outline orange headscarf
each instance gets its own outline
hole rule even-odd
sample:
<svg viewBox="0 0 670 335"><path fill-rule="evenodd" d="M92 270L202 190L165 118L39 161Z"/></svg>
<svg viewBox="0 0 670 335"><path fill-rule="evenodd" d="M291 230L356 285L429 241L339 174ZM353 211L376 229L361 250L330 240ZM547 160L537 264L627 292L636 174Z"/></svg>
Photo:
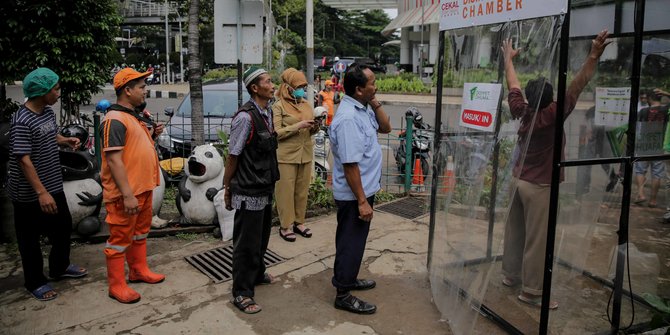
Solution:
<svg viewBox="0 0 670 335"><path fill-rule="evenodd" d="M297 70L294 68L287 68L281 75L282 82L277 93L277 97L281 102L284 107L285 111L297 117L302 120L306 120L313 119L313 111L306 99L307 95L305 98L297 100L290 92L290 88L294 89L298 87L307 85L307 81L305 76L302 72Z"/></svg>

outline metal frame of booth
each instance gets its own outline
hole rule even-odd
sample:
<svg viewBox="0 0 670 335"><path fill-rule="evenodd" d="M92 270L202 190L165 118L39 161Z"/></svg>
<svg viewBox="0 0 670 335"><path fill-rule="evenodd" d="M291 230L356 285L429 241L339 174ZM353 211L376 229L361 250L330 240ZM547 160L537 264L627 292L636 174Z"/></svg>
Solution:
<svg viewBox="0 0 670 335"><path fill-rule="evenodd" d="M627 296L651 308L642 298L624 289L624 269L627 252L631 190L633 165L634 161L646 161L670 159L670 155L635 156L635 135L636 127L628 127L626 151L622 157L561 161L561 146L564 133L564 116L565 94L557 94L557 128L555 132L549 216L545 260L542 305L540 315L539 334L548 334L549 316L549 306L552 284L552 272L554 263L576 270L583 275L605 285L611 286L613 290L612 315L610 332L615 333L621 329L621 318L622 296ZM619 220L615 279L613 283L555 257L554 252L558 211L560 168L601 164L605 163L619 163L623 165L623 193ZM642 47L643 36L668 32L663 30L643 31L646 0L636 0L634 14L634 33L622 33L620 28L612 32L612 37L634 36L634 44L631 76L629 79L631 88L629 124L637 124L637 101L639 96ZM486 257L466 260L465 265L479 264L485 262L496 261L501 257L492 255L493 226L495 218L496 189L499 144L496 140L492 161L493 167L491 197L489 205L488 229ZM575 1L569 0L567 12L563 16L560 34L560 48L558 64L558 92L566 92L571 8ZM434 245L439 171L444 168L438 155L434 155L430 204L429 238L427 267L431 269L432 255ZM434 129L440 130L442 126L442 116L443 82L445 59L445 30L439 32L439 51L437 69L437 85ZM494 310L480 302L474 300L473 305L481 315L495 322L508 332L514 334L523 333L497 314ZM616 1L617 7L615 21L621 21L621 1ZM501 59L498 70L498 81L502 82L504 68ZM459 297L468 297L468 292L457 286ZM495 137L499 134L501 118L496 118ZM436 154L440 149L440 141L436 140L433 144ZM441 133L436 139L446 135ZM452 286L457 284L446 282Z"/></svg>

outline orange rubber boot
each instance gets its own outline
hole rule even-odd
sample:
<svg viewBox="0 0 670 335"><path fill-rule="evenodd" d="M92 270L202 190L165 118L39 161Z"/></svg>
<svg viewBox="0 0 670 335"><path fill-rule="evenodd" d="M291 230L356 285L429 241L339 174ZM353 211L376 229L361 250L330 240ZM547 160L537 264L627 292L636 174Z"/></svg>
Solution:
<svg viewBox="0 0 670 335"><path fill-rule="evenodd" d="M165 281L165 275L152 272L148 266L146 248L146 239L141 239L143 240L134 241L128 250L126 255L130 270L129 277L129 281L133 283L138 282L143 282L151 284L159 283Z"/></svg>
<svg viewBox="0 0 670 335"><path fill-rule="evenodd" d="M109 289L109 297L113 298L122 303L130 304L138 302L141 298L140 294L135 291L128 286L125 279L125 264L123 254L118 254L116 255L106 255Z"/></svg>

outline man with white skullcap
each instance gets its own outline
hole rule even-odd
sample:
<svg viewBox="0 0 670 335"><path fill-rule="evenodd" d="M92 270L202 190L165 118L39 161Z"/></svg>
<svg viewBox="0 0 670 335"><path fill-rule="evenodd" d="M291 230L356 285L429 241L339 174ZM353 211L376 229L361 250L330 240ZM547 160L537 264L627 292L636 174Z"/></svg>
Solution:
<svg viewBox="0 0 670 335"><path fill-rule="evenodd" d="M268 245L271 228L271 208L275 182L279 179L279 173L276 153L277 141L268 102L274 97L274 85L269 74L264 69L253 66L244 72L243 80L251 99L238 110L233 119L229 139L229 154L226 160L226 167L224 177L224 193L225 205L228 210L235 209L233 237L234 248L233 255L233 274L232 303L244 313L251 314L260 312L261 308L254 300L255 285L264 284L272 284L276 279L266 271L263 259Z"/></svg>

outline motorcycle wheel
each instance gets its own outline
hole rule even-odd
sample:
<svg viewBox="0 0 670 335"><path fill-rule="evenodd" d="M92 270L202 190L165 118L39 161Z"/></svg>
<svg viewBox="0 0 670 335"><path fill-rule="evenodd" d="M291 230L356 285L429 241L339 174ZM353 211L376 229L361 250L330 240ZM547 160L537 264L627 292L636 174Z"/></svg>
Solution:
<svg viewBox="0 0 670 335"><path fill-rule="evenodd" d="M314 170L315 176L319 177L323 182L327 181L328 173L328 171L323 166L318 163L315 163L314 166Z"/></svg>

